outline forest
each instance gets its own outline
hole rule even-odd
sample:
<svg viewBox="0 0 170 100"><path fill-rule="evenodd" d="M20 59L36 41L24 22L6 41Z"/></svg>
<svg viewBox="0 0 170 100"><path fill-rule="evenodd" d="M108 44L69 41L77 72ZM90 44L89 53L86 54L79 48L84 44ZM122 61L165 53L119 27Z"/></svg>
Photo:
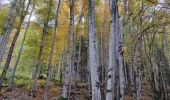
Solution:
<svg viewBox="0 0 170 100"><path fill-rule="evenodd" d="M0 100L170 100L170 15L170 0L0 0Z"/></svg>

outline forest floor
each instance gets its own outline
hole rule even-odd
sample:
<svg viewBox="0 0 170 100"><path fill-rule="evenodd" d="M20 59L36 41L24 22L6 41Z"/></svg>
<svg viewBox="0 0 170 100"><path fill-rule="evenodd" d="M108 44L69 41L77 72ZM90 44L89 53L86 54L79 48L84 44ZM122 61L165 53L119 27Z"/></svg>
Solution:
<svg viewBox="0 0 170 100"><path fill-rule="evenodd" d="M44 91L44 87L42 86L43 87L38 87L38 89L36 91L35 97L31 98L31 96L29 96L30 89L28 87L24 86L16 86L18 87L14 87L12 92L8 92L7 89L7 87L5 87L1 90L0 99L1 100L42 100L42 98ZM61 97L62 89L60 84L54 84L49 86L48 97L49 100L60 100L59 98Z"/></svg>
<svg viewBox="0 0 170 100"><path fill-rule="evenodd" d="M25 85L24 86L20 85L22 86L18 86L14 87L12 92L7 92L7 87L3 87L2 91L1 89L0 100L42 100L42 98L44 90L44 85L39 85L36 91L35 97L31 98L29 95L30 89L31 88ZM85 83L76 83L71 86L72 89L70 91L70 100L90 100L90 97L91 93L89 93L89 84ZM56 84L50 84L48 94L48 100L65 100L61 98L62 90L62 84L58 83ZM153 100L152 97L151 93L152 93L150 85L148 84L149 85L144 85L146 86L142 88L142 91L141 96L142 96L141 100ZM125 92L125 100L133 100L133 89L131 87L127 87L127 88Z"/></svg>

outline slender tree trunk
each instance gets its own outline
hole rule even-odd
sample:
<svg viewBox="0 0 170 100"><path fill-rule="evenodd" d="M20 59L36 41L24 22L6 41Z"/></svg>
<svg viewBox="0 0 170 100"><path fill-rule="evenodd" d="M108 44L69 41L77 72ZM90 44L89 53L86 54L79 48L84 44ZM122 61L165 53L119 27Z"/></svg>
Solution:
<svg viewBox="0 0 170 100"><path fill-rule="evenodd" d="M103 95L102 99L105 99L106 97L106 87L107 83L106 85L107 81L107 76L106 78L107 74L107 69L108 65L107 67L108 61L107 63L108 59L107 54L108 56L107 43L108 43L107 40L107 8L108 0L105 0L104 3L104 13L103 11L104 15L103 28L103 32L101 36L102 37L101 42L102 40L101 47L101 53L102 67L102 82L103 82L102 86L104 87L103 91L100 92L103 94L102 97Z"/></svg>
<svg viewBox="0 0 170 100"><path fill-rule="evenodd" d="M120 88L120 95L119 100L124 100L124 96L125 86L125 75L124 71L125 73L125 68L123 58L123 48L124 36L123 38L124 34L124 26L125 22L126 8L126 0L124 0L124 15L122 20L120 33L119 42L119 52L118 50L119 54L119 57L118 55L119 59L119 76L120 82L119 80Z"/></svg>
<svg viewBox="0 0 170 100"><path fill-rule="evenodd" d="M116 66L117 61L116 56L116 34L118 33L115 33L115 26L116 22L115 21L115 16L117 15L115 15L117 3L117 0L110 0L110 14L111 12L110 17L110 34L109 49L109 64L107 74L107 85L106 96L106 100L113 100L114 89L112 88L114 88L115 78L115 71L117 64Z"/></svg>
<svg viewBox="0 0 170 100"><path fill-rule="evenodd" d="M116 97L115 95L116 100L120 99L119 98L119 93L120 93L119 89L120 91L119 86L120 88L119 79L120 81L119 76L119 69L120 71L119 67L118 63L119 65L119 57L118 59L119 55L119 51L118 53L119 49L119 42L118 44L119 40L119 20L118 9L118 5L115 7L116 11L115 10L114 15L115 19L114 17L115 22L115 26L114 24L115 30L114 31L115 35L113 35L117 38L115 38L116 44L116 67L115 71L116 71L115 75L116 81L115 80L116 85L115 89L116 87Z"/></svg>
<svg viewBox="0 0 170 100"><path fill-rule="evenodd" d="M142 86L141 81L141 64L142 66L141 61L141 56L142 58L141 53L141 52L143 37L143 33L142 33L140 34L140 28L142 24L143 8L144 10L143 0L141 3L140 13L138 17L137 29L136 30L138 35L139 33L140 35L140 37L138 37L138 43L135 50L134 55L135 55L134 58L134 73L135 87L135 99L137 100L141 100L141 84Z"/></svg>
<svg viewBox="0 0 170 100"><path fill-rule="evenodd" d="M76 74L77 80L80 80L80 73L79 75L80 71L80 65L81 57L81 53L82 41L82 36L80 36L79 51L78 52L78 58L77 71L77 76Z"/></svg>
<svg viewBox="0 0 170 100"><path fill-rule="evenodd" d="M43 51L44 46L45 38L47 32L48 24L50 17L52 6L52 2L53 4L52 0L50 0L50 2L48 12L47 18L44 23L42 36L40 46L38 57L38 59L35 67L35 71L33 75L33 80L31 94L30 94L32 98L35 94L36 84L38 72L38 69L41 63L41 59Z"/></svg>
<svg viewBox="0 0 170 100"><path fill-rule="evenodd" d="M124 70L123 57L123 40L121 39L119 43L119 76L120 82L119 80L120 88L120 98L118 99L123 100L124 100L124 95L125 83L125 79ZM123 31L123 27L124 27L122 24L121 28L122 26L121 30ZM123 34L123 32L119 32L121 33L122 36Z"/></svg>
<svg viewBox="0 0 170 100"><path fill-rule="evenodd" d="M46 81L44 92L43 99L46 100L47 98L47 97L48 93L47 95L48 89L48 83L50 79L50 75L52 67L51 65L53 56L54 48L54 46L56 38L56 31L58 23L58 19L59 9L61 1L62 0L59 0L58 2L57 11L56 9L56 14L55 19L56 17L55 22L54 33L52 38L52 42L50 55L49 60L48 69ZM54 0L50 0L51 4L53 1Z"/></svg>
<svg viewBox="0 0 170 100"><path fill-rule="evenodd" d="M101 100L101 95L99 81L98 73L98 69L96 59L97 55L96 54L96 39L95 34L94 19L94 0L89 0L89 23L87 24L89 24L88 28L89 26L89 61L90 69L91 79L92 95L92 100Z"/></svg>
<svg viewBox="0 0 170 100"><path fill-rule="evenodd" d="M134 85L133 78L134 75L133 74L133 59L134 61L133 57L134 47L133 34L133 19L131 15L130 18L130 35L131 43L131 47L129 53L129 74L130 84L133 88Z"/></svg>
<svg viewBox="0 0 170 100"><path fill-rule="evenodd" d="M63 60L64 56L63 58L64 54L64 48L63 48L60 56L60 60L59 67L57 73L57 77L59 77L62 72L61 73L62 69L61 71L63 65L63 61L64 59Z"/></svg>
<svg viewBox="0 0 170 100"><path fill-rule="evenodd" d="M8 13L7 18L5 22L4 26L1 33L2 37L0 39L1 40L0 45L2 44L5 37L6 33L7 32L9 27L11 27L9 25L12 20L12 15L14 12L14 10L16 6L18 0L14 0L12 5L11 6L10 11Z"/></svg>
<svg viewBox="0 0 170 100"><path fill-rule="evenodd" d="M29 3L27 4L26 11L24 11L24 4L26 2L23 2L22 6L23 6L22 10L23 8L23 10L21 14L22 14L20 20L19 25L17 29L17 32L16 32L10 47L6 62L2 73L0 79L0 90L2 88L2 84L4 80L4 79L6 76L7 70L8 70L12 55L15 45L16 42L20 32L21 26L27 13L31 0L29 0Z"/></svg>
<svg viewBox="0 0 170 100"><path fill-rule="evenodd" d="M15 74L17 67L21 54L24 44L24 43L26 36L27 32L30 22L31 17L34 9L35 4L34 4L29 17L27 25L25 29L24 34L21 45L19 51L16 61L12 70L9 82L9 89L7 90L11 91L12 91L12 90L14 79Z"/></svg>
<svg viewBox="0 0 170 100"><path fill-rule="evenodd" d="M72 54L71 59L71 65L70 63L71 67L71 77L72 75L71 80L71 84L74 84L76 77L76 71L78 59L79 58L75 56L77 56L76 45L77 47L77 42L75 41L79 40L77 38L77 33L75 37L73 34L73 48L72 52L71 56Z"/></svg>
<svg viewBox="0 0 170 100"><path fill-rule="evenodd" d="M18 5L14 14L14 18L11 17L8 21L9 22L4 23L6 24L4 25L8 24L10 24L6 26L8 27L4 26L4 28L2 33L2 37L0 45L1 45L0 52L0 64L2 62L4 53L8 42L10 36L12 32L13 27L15 23L17 17L20 11L21 1L18 3ZM10 23L9 21L10 19L11 21ZM13 7L12 9L14 10Z"/></svg>
<svg viewBox="0 0 170 100"><path fill-rule="evenodd" d="M141 100L141 70L140 72L141 63L140 59L141 55L140 51L142 44L141 43L142 39L140 39L137 49L136 50L135 60L136 59L135 61L137 62L134 62L134 71L135 85L135 91L136 91L135 95L135 99L137 100Z"/></svg>
<svg viewBox="0 0 170 100"><path fill-rule="evenodd" d="M66 99L68 99L68 92L69 88L68 90L69 85L68 80L69 82L69 78L71 74L70 75L71 71L70 60L71 55L70 57L71 51L71 45L73 32L74 20L74 0L69 0L70 6L70 23L69 27L68 40L68 45L66 57L66 62L64 74L64 81L63 88L63 92L62 96Z"/></svg>

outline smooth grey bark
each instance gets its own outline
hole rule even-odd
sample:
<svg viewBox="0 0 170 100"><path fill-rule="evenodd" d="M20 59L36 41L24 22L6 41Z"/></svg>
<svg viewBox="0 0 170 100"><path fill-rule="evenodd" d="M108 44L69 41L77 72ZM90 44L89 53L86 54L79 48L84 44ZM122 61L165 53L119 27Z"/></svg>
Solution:
<svg viewBox="0 0 170 100"><path fill-rule="evenodd" d="M101 81L103 82L102 85L104 88L102 91L101 89L102 99L105 99L106 95L106 86L107 84L106 85L107 81L107 76L106 78L107 74L107 69L108 65L107 67L108 61L107 63L108 59L108 56L107 58L108 53L107 48L107 43L109 43L105 41L107 41L107 13L106 9L107 11L107 6L108 0L105 0L104 3L104 10L103 11L104 15L103 26L103 30L101 34L101 61L102 73L102 77Z"/></svg>
<svg viewBox="0 0 170 100"><path fill-rule="evenodd" d="M62 66L64 52L64 48L63 48L61 53L60 56L60 60L59 67L57 73L57 77L59 77L61 72L62 67L63 65Z"/></svg>
<svg viewBox="0 0 170 100"><path fill-rule="evenodd" d="M13 68L10 76L9 85L9 89L7 90L11 91L13 86L14 78L15 74L18 64L21 54L24 44L27 32L30 22L31 18L34 8L35 4L34 4L32 9L30 13L30 16L29 16L27 25L25 29L24 34L21 45L19 50L18 55L16 59L16 61Z"/></svg>
<svg viewBox="0 0 170 100"><path fill-rule="evenodd" d="M3 41L3 37L5 36L1 35L0 38L0 43L1 45Z"/></svg>
<svg viewBox="0 0 170 100"><path fill-rule="evenodd" d="M96 51L96 38L95 34L94 19L94 0L89 0L89 16L88 14L89 20L88 18L89 23L88 21L89 35L88 34L89 38L89 62L90 68L91 80L92 96L92 100L101 100L101 94L99 82L98 72L97 67L98 69L97 65L96 56L97 58Z"/></svg>
<svg viewBox="0 0 170 100"><path fill-rule="evenodd" d="M142 37L140 40L139 38L139 43L135 53L136 53L135 56L135 58L133 58L137 60L134 60L134 76L136 77L134 77L135 81L135 91L136 91L135 95L135 99L137 100L141 100L141 70L140 72L141 60L140 62L141 58L140 60L141 55L140 51L142 46L142 42L141 44L142 41Z"/></svg>
<svg viewBox="0 0 170 100"><path fill-rule="evenodd" d="M26 7L26 10L24 10L24 3L25 3L23 0L22 5L22 10L19 24L17 28L17 30L15 34L12 42L10 47L6 62L2 73L0 79L0 90L2 88L2 84L4 80L4 79L6 76L7 71L9 67L9 65L11 61L11 59L15 45L19 35L21 27L22 24L26 15L31 2L31 0L29 0L29 1Z"/></svg>
<svg viewBox="0 0 170 100"><path fill-rule="evenodd" d="M101 83L103 80L104 73L103 75L104 66L103 57L104 59L103 54L104 56L103 52L104 54L103 49L103 35L104 31L103 34L101 31L100 38L100 54L99 52L100 56L99 55L100 62L99 60L100 64L99 63L101 70L100 75L101 73Z"/></svg>
<svg viewBox="0 0 170 100"><path fill-rule="evenodd" d="M77 42L76 42L77 41L77 33L76 36L73 35L73 50L72 50L72 54L71 55L73 55L71 56L71 63L70 66L71 66L71 84L74 84L74 82L76 80L76 67L77 67L78 57L75 56L77 55L76 45L77 45ZM75 37L75 38L74 38Z"/></svg>
<svg viewBox="0 0 170 100"><path fill-rule="evenodd" d="M81 56L81 52L82 48L81 50L82 44L82 36L80 36L79 51L78 52L78 58L77 71L77 76L76 74L77 80L80 80L80 73L79 75L80 71L80 64Z"/></svg>
<svg viewBox="0 0 170 100"><path fill-rule="evenodd" d="M124 26L125 22L126 8L126 0L123 1L124 7L124 15L122 20L120 32L119 39L119 52L118 50L119 56L118 55L119 61L119 78L120 82L119 80L120 88L120 95L119 100L124 100L125 93L124 95L125 89L125 75L124 71L125 73L125 68L123 58L123 46L124 42L123 44L124 40Z"/></svg>
<svg viewBox="0 0 170 100"><path fill-rule="evenodd" d="M62 50L60 57L60 62L58 68L59 66L57 73L57 77L61 78L60 79L60 84L62 80L63 70L64 60L64 56L65 46Z"/></svg>
<svg viewBox="0 0 170 100"><path fill-rule="evenodd" d="M56 37L56 31L58 24L58 17L59 11L61 0L59 0L58 3L56 12L55 21L54 31L52 39L51 50L49 60L48 69L46 81L44 92L43 99L47 100L45 99L47 99L48 92L47 94L48 90L48 83L50 79L50 75L52 67L52 64L51 66L53 56L54 48ZM50 0L51 4L53 1L54 0Z"/></svg>
<svg viewBox="0 0 170 100"><path fill-rule="evenodd" d="M120 86L120 98L118 99L123 100L124 100L124 96L125 82L125 77L124 70L123 57L123 40L120 40L119 45L119 57L118 55L119 59L119 78L120 82L119 80ZM125 26L120 26L122 27L121 29L123 32L123 27ZM123 35L123 34L121 31L120 33Z"/></svg>
<svg viewBox="0 0 170 100"><path fill-rule="evenodd" d="M119 62L119 57L118 59L119 55L119 51L118 53L119 49L119 19L118 10L118 6L119 5L115 6L116 11L114 13L115 19L114 17L115 22L115 26L114 24L115 30L114 31L115 35L116 39L115 37L116 45L116 65L115 74L116 82L115 80L116 85L115 89L116 87L116 94L115 92L116 96L115 95L116 100L120 99L119 98L119 91L120 93L119 85L120 87L119 80L119 64L118 66Z"/></svg>
<svg viewBox="0 0 170 100"><path fill-rule="evenodd" d="M131 15L130 18L130 33L131 45L132 45L129 52L129 72L130 76L129 74L130 78L130 82L132 86L134 86L133 77L134 76L133 73L134 73L133 70L133 57L134 49L134 45L133 36L134 38L133 33L133 19Z"/></svg>
<svg viewBox="0 0 170 100"><path fill-rule="evenodd" d="M48 12L47 17L44 23L42 36L40 46L38 57L37 63L36 63L35 67L35 71L33 75L33 80L31 94L30 94L32 98L35 94L36 84L38 72L38 69L41 63L41 59L43 51L44 46L45 38L47 32L48 24L50 17L52 6L52 0L50 0Z"/></svg>
<svg viewBox="0 0 170 100"><path fill-rule="evenodd" d="M117 64L116 66L117 61L116 56L116 34L118 33L115 33L115 26L116 22L115 21L115 16L117 15L115 15L117 3L117 0L110 0L110 34L109 49L109 64L107 72L107 85L106 96L106 100L113 100L114 89L113 91L115 80L115 71Z"/></svg>
<svg viewBox="0 0 170 100"><path fill-rule="evenodd" d="M71 66L70 62L71 54L71 47L72 43L71 45L73 32L74 22L74 0L69 0L70 10L70 22L68 36L68 45L66 57L66 63L64 71L63 75L64 73L64 81L63 88L63 92L62 96L66 99L68 99L68 92L69 86L68 82L70 78L69 78L71 74L70 75L71 71Z"/></svg>

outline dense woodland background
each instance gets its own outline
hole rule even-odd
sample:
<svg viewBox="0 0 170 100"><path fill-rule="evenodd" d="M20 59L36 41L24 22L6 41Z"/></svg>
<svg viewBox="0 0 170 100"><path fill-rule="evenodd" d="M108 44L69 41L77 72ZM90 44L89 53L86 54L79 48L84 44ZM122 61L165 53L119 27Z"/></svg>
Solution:
<svg viewBox="0 0 170 100"><path fill-rule="evenodd" d="M73 100L170 100L170 32L170 0L0 0L0 70L1 74L0 79L0 99L11 100L15 99L18 100Z"/></svg>

